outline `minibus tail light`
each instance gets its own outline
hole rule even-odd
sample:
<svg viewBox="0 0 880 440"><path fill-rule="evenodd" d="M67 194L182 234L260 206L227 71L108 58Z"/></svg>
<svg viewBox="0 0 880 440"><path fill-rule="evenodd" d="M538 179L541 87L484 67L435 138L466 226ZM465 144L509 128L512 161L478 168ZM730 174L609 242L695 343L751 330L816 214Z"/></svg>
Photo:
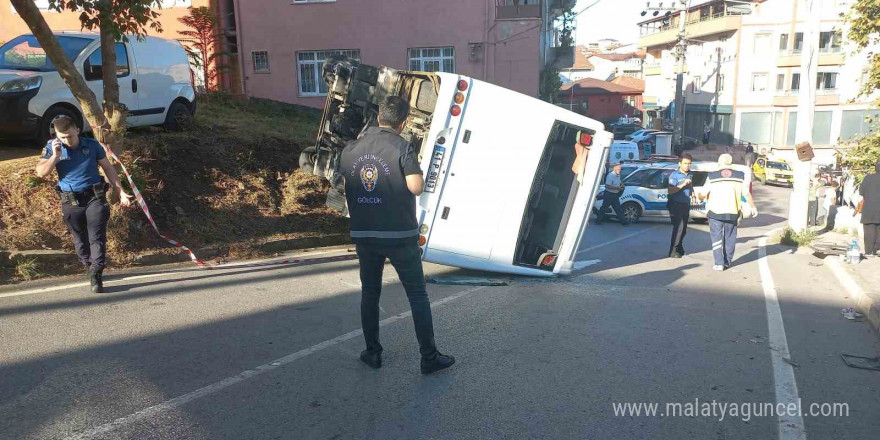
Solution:
<svg viewBox="0 0 880 440"><path fill-rule="evenodd" d="M541 262L541 266L544 267L553 266L555 263L557 259L557 255L546 255L542 258Z"/></svg>
<svg viewBox="0 0 880 440"><path fill-rule="evenodd" d="M453 116L459 116L461 113L461 107L457 105L453 105L450 111L450 112L452 115Z"/></svg>
<svg viewBox="0 0 880 440"><path fill-rule="evenodd" d="M457 87L459 91L464 91L468 89L468 85L469 86L467 81L462 79L462 80L459 81Z"/></svg>

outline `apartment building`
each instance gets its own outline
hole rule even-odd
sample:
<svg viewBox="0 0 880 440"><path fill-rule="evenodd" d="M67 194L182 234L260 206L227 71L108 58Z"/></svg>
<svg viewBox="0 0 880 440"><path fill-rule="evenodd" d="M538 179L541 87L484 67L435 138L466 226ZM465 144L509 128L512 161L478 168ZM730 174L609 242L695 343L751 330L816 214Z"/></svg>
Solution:
<svg viewBox="0 0 880 440"><path fill-rule="evenodd" d="M723 0L714 0L694 6L687 13L686 34L689 39L684 72L686 116L685 135L698 137L707 125L713 129L712 141L719 143L750 142L762 149L792 156L797 118L798 92L805 86L800 79L801 52L807 19L802 0L760 0L749 6ZM835 146L868 129L863 117L869 113L870 99L856 97L865 75L866 55L848 55L845 41L836 33L843 25L840 15L848 10L853 0L821 0L821 35L815 36L819 55L819 72L815 86L817 95L814 117L813 144L821 161L831 161ZM659 125L672 114L675 86L676 63L674 53L679 24L677 13L650 19L639 24L641 32L639 45L648 53L643 70L646 87L644 105L653 122Z"/></svg>
<svg viewBox="0 0 880 440"><path fill-rule="evenodd" d="M603 81L609 81L616 77L625 76L636 78L642 78L642 65L646 56L645 51L599 52L592 51L589 46L580 45L575 47L574 65L561 71L565 83L587 78L597 79Z"/></svg>
<svg viewBox="0 0 880 440"><path fill-rule="evenodd" d="M343 54L371 65L385 65L400 69L459 73L506 87L533 96L537 96L541 67L559 57L559 52L571 62L573 51L554 47L556 38L553 22L565 9L572 7L576 0L445 0L441 3L429 0L253 0L235 0L236 25L243 71L243 89L247 95L318 107L323 107L326 90L321 74L322 61L334 54Z"/></svg>

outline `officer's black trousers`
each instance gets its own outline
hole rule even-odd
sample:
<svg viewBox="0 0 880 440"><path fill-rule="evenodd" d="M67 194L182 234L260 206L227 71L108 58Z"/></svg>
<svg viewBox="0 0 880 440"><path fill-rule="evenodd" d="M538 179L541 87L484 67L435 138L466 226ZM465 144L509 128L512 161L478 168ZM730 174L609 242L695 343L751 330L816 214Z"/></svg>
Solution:
<svg viewBox="0 0 880 440"><path fill-rule="evenodd" d="M364 336L367 350L371 352L382 352L382 347L379 341L379 303L382 286L382 274L386 259L389 259L396 270L409 300L416 334L422 358L433 359L437 353L434 337L432 315L422 265L420 249L415 242L409 244L393 245L358 244L356 248L360 263L360 275L362 286L361 317Z"/></svg>
<svg viewBox="0 0 880 440"><path fill-rule="evenodd" d="M683 242L687 232L689 217L690 205L686 203L670 202L667 205L670 215L671 222L673 227L669 252L670 256L674 252L683 255L685 251L683 246Z"/></svg>
<svg viewBox="0 0 880 440"><path fill-rule="evenodd" d="M66 201L62 203L62 211L63 217L74 239L74 243L77 254L81 263L94 271L104 269L106 262L106 233L107 225L110 215L110 207L104 198L93 197L89 200L82 200L87 203L75 206Z"/></svg>

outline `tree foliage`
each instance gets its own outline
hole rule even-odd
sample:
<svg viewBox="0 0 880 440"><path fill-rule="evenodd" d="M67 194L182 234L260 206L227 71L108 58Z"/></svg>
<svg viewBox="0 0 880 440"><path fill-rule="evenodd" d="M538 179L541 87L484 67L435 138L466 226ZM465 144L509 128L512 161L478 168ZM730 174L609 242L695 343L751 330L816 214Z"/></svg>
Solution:
<svg viewBox="0 0 880 440"><path fill-rule="evenodd" d="M559 90L562 85L562 81L559 77L560 72L559 63L554 59L549 62L540 72L539 85L539 98L545 101L553 103L559 94ZM574 39L573 35L577 14L573 12L571 8L569 8L563 12L560 20L561 24L559 35L559 48L567 49L572 47L574 43ZM569 53L564 50L560 53Z"/></svg>
<svg viewBox="0 0 880 440"><path fill-rule="evenodd" d="M202 69L207 91L216 91L219 87L219 71L228 68L220 62L222 56L228 54L220 50L222 34L218 31L219 27L219 19L215 13L206 7L189 7L189 14L178 20L190 29L179 32L187 38L180 39L192 59L198 68Z"/></svg>
<svg viewBox="0 0 880 440"><path fill-rule="evenodd" d="M868 97L874 95L880 88L880 54L873 51L880 46L880 0L857 0L845 17L848 27L847 38L856 46L855 55L860 56L867 50L868 65L864 83L860 91L860 97ZM880 131L872 129L872 132L862 134L853 140L854 144L846 153L845 162L861 173L872 170L880 157ZM874 120L867 121L875 128L880 121ZM874 100L874 107L880 106L880 100Z"/></svg>

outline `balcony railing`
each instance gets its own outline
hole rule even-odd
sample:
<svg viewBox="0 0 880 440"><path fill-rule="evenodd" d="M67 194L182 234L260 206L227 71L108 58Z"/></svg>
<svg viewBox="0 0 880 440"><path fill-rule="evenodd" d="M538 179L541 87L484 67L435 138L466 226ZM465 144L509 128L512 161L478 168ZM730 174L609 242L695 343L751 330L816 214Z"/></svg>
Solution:
<svg viewBox="0 0 880 440"><path fill-rule="evenodd" d="M541 4L540 0L496 0L496 20L510 20L530 18L542 18Z"/></svg>
<svg viewBox="0 0 880 440"><path fill-rule="evenodd" d="M647 36L673 29L677 30L679 26L679 21L680 17L677 12L669 16L668 20L650 22L640 25L640 36ZM748 15L744 13L726 10L704 15L697 17L690 17L686 22L686 26L692 24L701 23L713 20L721 19L725 17Z"/></svg>

